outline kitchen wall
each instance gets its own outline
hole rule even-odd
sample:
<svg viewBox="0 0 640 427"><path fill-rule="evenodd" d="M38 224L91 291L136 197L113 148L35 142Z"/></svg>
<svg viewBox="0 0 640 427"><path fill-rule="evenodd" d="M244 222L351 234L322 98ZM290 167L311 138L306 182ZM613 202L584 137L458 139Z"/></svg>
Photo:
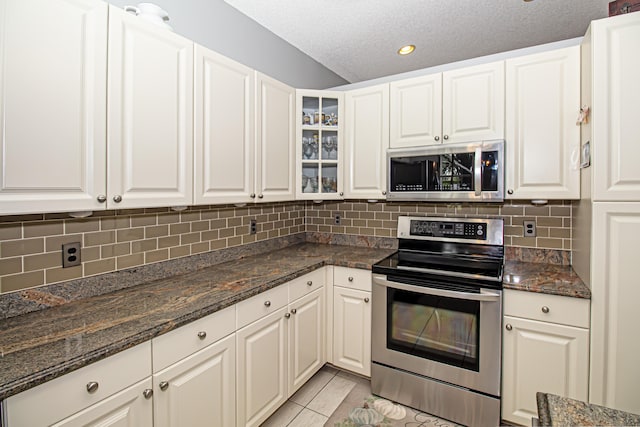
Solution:
<svg viewBox="0 0 640 427"><path fill-rule="evenodd" d="M344 79L257 23L230 6L222 0L154 0L153 2L164 9L170 16L169 23L175 32L217 52L297 88L322 89L347 83ZM111 4L121 8L127 5L136 5L137 1L123 0L106 0Z"/></svg>
<svg viewBox="0 0 640 427"><path fill-rule="evenodd" d="M424 215L501 217L505 219L505 245L514 247L571 250L571 234L572 208L570 201L556 201L542 207L535 207L524 201L512 201L501 204L449 204L391 202L369 203L361 201L315 203L311 202L273 203L240 208L230 205L192 207L180 213L164 208L97 212L90 218L74 219L65 214L45 214L17 216L0 216L0 293L4 293L113 271L302 232L317 232L384 237L395 237L397 215ZM61 244L75 241L82 242L82 266L61 269ZM526 219L535 219L537 226L537 238L523 238L522 221ZM258 233L249 235L249 222L253 217L258 221ZM341 216L341 226L334 225L334 215L338 211Z"/></svg>

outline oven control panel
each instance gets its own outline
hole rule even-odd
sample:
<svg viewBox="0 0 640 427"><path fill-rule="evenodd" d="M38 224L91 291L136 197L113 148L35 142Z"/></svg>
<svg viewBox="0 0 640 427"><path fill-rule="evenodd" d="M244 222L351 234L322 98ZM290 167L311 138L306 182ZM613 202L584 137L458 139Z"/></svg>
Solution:
<svg viewBox="0 0 640 427"><path fill-rule="evenodd" d="M405 239L449 241L454 241L483 244L488 245L503 245L503 219L481 218L454 218L414 217L402 216L398 218L398 238Z"/></svg>

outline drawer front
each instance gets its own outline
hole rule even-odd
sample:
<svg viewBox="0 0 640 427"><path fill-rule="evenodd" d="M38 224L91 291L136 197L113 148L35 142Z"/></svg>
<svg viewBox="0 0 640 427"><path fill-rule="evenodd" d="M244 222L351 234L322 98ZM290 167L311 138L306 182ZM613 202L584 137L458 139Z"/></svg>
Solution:
<svg viewBox="0 0 640 427"><path fill-rule="evenodd" d="M315 290L323 287L326 281L326 268L323 267L317 270L297 278L289 282L289 302L293 302L299 298L306 295Z"/></svg>
<svg viewBox="0 0 640 427"><path fill-rule="evenodd" d="M159 371L234 332L236 327L236 310L235 306L231 306L219 311L160 336L152 340L153 368L154 373Z"/></svg>
<svg viewBox="0 0 640 427"><path fill-rule="evenodd" d="M586 299L530 292L507 290L504 290L504 314L506 315L554 323L585 328L589 328L590 320L590 300Z"/></svg>
<svg viewBox="0 0 640 427"><path fill-rule="evenodd" d="M372 288L372 278L371 271L367 270L358 269L335 266L334 269L334 286L338 286L371 292Z"/></svg>
<svg viewBox="0 0 640 427"><path fill-rule="evenodd" d="M60 377L10 397L6 401L7 418L8 426L32 426L49 425L63 419L108 397L150 376L151 372L151 341L147 342L104 359ZM92 392L87 391L90 383L97 383L97 389Z"/></svg>
<svg viewBox="0 0 640 427"><path fill-rule="evenodd" d="M287 305L288 301L288 284L284 284L259 294L246 300L240 302L236 305L237 323L237 330Z"/></svg>

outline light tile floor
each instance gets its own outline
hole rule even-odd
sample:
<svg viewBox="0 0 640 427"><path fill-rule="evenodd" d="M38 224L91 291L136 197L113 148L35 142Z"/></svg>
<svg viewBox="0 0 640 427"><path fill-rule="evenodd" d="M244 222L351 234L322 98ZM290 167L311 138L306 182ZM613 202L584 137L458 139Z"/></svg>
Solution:
<svg viewBox="0 0 640 427"><path fill-rule="evenodd" d="M370 380L341 371L326 364L282 406L268 419L261 426L265 427L322 427L355 386L370 387Z"/></svg>

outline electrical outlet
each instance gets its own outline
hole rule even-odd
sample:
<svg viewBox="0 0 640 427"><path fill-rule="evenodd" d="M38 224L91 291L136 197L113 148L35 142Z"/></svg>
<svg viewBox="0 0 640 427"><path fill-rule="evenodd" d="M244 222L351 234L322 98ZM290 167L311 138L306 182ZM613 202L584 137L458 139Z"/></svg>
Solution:
<svg viewBox="0 0 640 427"><path fill-rule="evenodd" d="M71 242L73 243L62 244L63 264L63 268L77 266L81 264L81 242Z"/></svg>
<svg viewBox="0 0 640 427"><path fill-rule="evenodd" d="M256 234L257 232L257 223L256 219L251 219L250 222L250 234Z"/></svg>
<svg viewBox="0 0 640 427"><path fill-rule="evenodd" d="M340 225L341 223L341 214L337 212L334 215L334 225Z"/></svg>
<svg viewBox="0 0 640 427"><path fill-rule="evenodd" d="M531 220L525 220L526 221L523 221L524 234L523 232L524 237L535 237L536 235L536 225L535 221Z"/></svg>

